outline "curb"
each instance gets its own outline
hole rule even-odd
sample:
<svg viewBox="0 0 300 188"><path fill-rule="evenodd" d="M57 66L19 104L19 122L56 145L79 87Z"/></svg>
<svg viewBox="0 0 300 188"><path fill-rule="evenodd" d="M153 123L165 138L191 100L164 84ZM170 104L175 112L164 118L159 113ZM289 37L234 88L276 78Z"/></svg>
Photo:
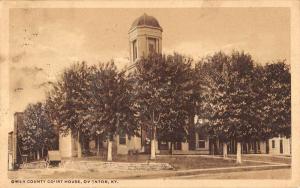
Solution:
<svg viewBox="0 0 300 188"><path fill-rule="evenodd" d="M125 177L120 177L120 179L132 179L136 178L149 179L164 179L170 177L179 176L177 177L191 175L210 174L222 173L237 172L247 171L264 170L283 169L292 167L290 166L292 165L265 165L263 166L245 166L241 167L217 168L199 169L185 170L177 171L165 172L161 172L141 175L137 175Z"/></svg>

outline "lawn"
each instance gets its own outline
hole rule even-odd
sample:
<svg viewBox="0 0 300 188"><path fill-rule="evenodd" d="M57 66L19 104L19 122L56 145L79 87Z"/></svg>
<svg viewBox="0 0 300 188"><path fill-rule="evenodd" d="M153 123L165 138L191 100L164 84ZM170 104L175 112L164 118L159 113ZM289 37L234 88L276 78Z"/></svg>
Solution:
<svg viewBox="0 0 300 188"><path fill-rule="evenodd" d="M244 162L240 165L236 164L234 160L225 160L221 158L214 158L211 156L177 156L165 155L157 156L157 160L149 160L149 155L134 155L130 156L126 155L120 155L118 156L114 156L113 161L114 162L144 163L149 162L168 163L174 167L176 171L172 170L161 171L151 171L119 170L107 169L103 171L100 169L84 169L80 170L64 169L57 168L43 169L27 169L14 171L10 171L8 174L10 178L43 178L41 179L48 178L58 179L71 178L86 178L90 179L97 178L106 178L110 179L119 178L133 178L154 177L173 176L178 172L182 172L181 170L197 169L220 168L225 167L248 166L253 166L266 165L265 163L249 162ZM105 161L105 157L84 157L79 160L85 161L89 161L93 162L97 161L101 162ZM165 173L170 175L163 175Z"/></svg>
<svg viewBox="0 0 300 188"><path fill-rule="evenodd" d="M244 162L240 165L235 162L235 160L225 160L221 158L213 158L197 156L170 156L161 156L160 158L159 156L157 161L162 162L167 162L171 165L177 170L195 169L212 168L230 167L241 166L247 166L260 165L263 163L249 162Z"/></svg>
<svg viewBox="0 0 300 188"><path fill-rule="evenodd" d="M209 156L188 156L178 155L174 156L170 155L163 155L157 156L157 160L151 160L149 159L149 155L145 155L142 154L138 155L122 155L114 156L113 159L114 162L149 162L168 163L173 166L176 170L196 169L209 168L231 167L240 166L244 166L261 165L264 163L248 162L244 162L240 165L236 164L235 160L225 160L221 158L212 158ZM105 158L93 157L85 158L85 159L90 160L98 160L105 161Z"/></svg>
<svg viewBox="0 0 300 188"><path fill-rule="evenodd" d="M292 158L290 157L279 156L263 155L243 155L242 158L244 160L252 160L266 162L280 163L285 164L291 164L291 162ZM235 156L229 156L233 158Z"/></svg>

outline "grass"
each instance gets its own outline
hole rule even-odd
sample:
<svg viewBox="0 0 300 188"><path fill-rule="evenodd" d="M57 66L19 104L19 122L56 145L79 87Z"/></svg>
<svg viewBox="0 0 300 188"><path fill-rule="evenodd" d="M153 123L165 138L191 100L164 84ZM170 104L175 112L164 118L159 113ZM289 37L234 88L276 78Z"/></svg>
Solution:
<svg viewBox="0 0 300 188"><path fill-rule="evenodd" d="M282 163L285 164L291 164L291 159L292 161L291 157L270 156L266 156L262 155L261 156L257 155L244 155L243 154L242 159L247 160L252 160L266 162ZM233 157L235 156L230 156Z"/></svg>
<svg viewBox="0 0 300 188"><path fill-rule="evenodd" d="M158 160L160 162L167 162L171 165L176 169L178 170L197 169L216 168L227 167L244 166L261 165L261 163L249 162L243 162L242 164L238 164L233 160L225 160L221 158L211 158L198 156L194 157L182 156L178 156L174 157L174 156L167 157L163 156L164 157L159 157Z"/></svg>
<svg viewBox="0 0 300 188"><path fill-rule="evenodd" d="M170 155L164 155L156 156L158 157L154 160L150 160L148 155L143 155L139 154L141 155L118 155L113 157L113 162L123 162L138 163L136 162L145 163L151 162L164 163L168 163L174 167L177 170L198 169L213 168L227 167L244 166L261 165L264 163L260 163L244 161L242 164L236 164L235 160L225 160L221 158L212 158L208 156L182 156L178 155L174 156ZM84 159L91 160L98 160L105 161L105 158L101 157L90 157Z"/></svg>
<svg viewBox="0 0 300 188"><path fill-rule="evenodd" d="M53 169L33 169L13 171L8 172L8 176L11 178L51 178L55 179L74 178L106 178L110 179L121 178L127 178L129 177L134 178L157 177L161 177L160 172L148 171L128 171L106 170L104 171L96 169L90 169L81 171L75 170L51 168ZM253 166L266 165L263 163L251 162L245 161L240 165L236 164L234 160L225 160L221 158L213 158L210 156L183 156L175 155L177 156L165 155L157 156L157 160L149 160L149 155L143 155L134 155L130 156L126 155L119 155L113 157L113 162L128 162L132 163L145 162L153 162L168 163L173 166L177 170L201 169L216 168L228 167L245 166ZM90 161L105 161L105 157L85 157L79 160ZM163 173L171 173L175 171L166 171ZM245 155L244 159L247 157Z"/></svg>

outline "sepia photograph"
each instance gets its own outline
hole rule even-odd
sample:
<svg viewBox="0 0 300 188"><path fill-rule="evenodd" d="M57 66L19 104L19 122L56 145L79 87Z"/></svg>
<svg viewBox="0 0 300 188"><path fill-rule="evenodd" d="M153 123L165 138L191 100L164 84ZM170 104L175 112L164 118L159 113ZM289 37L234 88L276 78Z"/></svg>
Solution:
<svg viewBox="0 0 300 188"><path fill-rule="evenodd" d="M11 186L16 185L69 184L87 186L121 185L124 180L162 180L166 181L225 180L292 180L292 164L295 145L292 127L292 54L292 28L291 9L287 7L224 7L217 6L201 7L88 7L38 7L22 6L11 8L7 11L7 31L6 86L1 81L1 92L7 92L7 100L2 99L1 112L5 119L5 132L2 132L6 159L1 161L6 167L6 176Z"/></svg>

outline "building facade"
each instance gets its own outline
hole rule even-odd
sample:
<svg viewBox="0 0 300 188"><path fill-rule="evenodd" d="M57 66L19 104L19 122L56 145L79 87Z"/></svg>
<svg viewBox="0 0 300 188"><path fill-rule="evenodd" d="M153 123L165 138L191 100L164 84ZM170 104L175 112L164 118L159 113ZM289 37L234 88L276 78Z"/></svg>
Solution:
<svg viewBox="0 0 300 188"><path fill-rule="evenodd" d="M151 53L162 53L162 34L163 30L157 19L144 13L134 21L131 26L128 33L129 37L130 61L133 65L139 58L148 56ZM134 136L130 138L126 134L120 135L116 135L113 140L113 153L118 154L127 154L131 152L140 153L150 153L150 139L145 131L141 130L141 137ZM190 141L191 142L175 143L173 147L173 154L209 154L209 140L206 135L193 131ZM73 157L77 156L77 152L78 140L76 136L70 132L70 134L64 135L60 135L59 142L60 153L62 157ZM156 140L156 152L157 154L169 152L171 144L164 141ZM90 143L88 147L92 150L98 147L103 148L104 152L107 145L106 140L101 140L100 144L96 139Z"/></svg>
<svg viewBox="0 0 300 188"><path fill-rule="evenodd" d="M151 52L162 53L162 34L163 30L157 19L144 13L134 21L130 28L128 33L129 37L129 45L130 61L132 65L140 58L148 56ZM197 122L193 121L190 126L188 141L175 143L172 146L172 154L222 154L222 143L217 141L210 140L206 133L194 128ZM124 134L115 135L113 141L113 154L127 154L132 152L135 153L150 153L150 137L146 131L141 130L141 137L134 136L129 138L128 135ZM279 154L291 154L290 143L290 139L282 138L275 138L265 141L259 141L244 143L242 146L243 153ZM76 157L78 148L78 137L70 131L68 135L60 135L59 140L59 149L62 158ZM95 139L85 145L91 150L99 150L99 147L105 154L107 146L106 139ZM162 140L155 140L156 148L156 154L168 154L171 148L171 144ZM230 141L228 149L228 153L236 153L236 145L235 141Z"/></svg>
<svg viewBox="0 0 300 188"><path fill-rule="evenodd" d="M22 112L16 112L14 115L14 129L8 133L8 169L11 170L15 169L17 165L22 163L22 156L20 146L20 142L18 139L18 133L24 124L23 121L24 113Z"/></svg>
<svg viewBox="0 0 300 188"><path fill-rule="evenodd" d="M278 136L280 137L275 137L271 139L268 140L268 153L272 155L291 155L291 139L286 137L282 137Z"/></svg>

